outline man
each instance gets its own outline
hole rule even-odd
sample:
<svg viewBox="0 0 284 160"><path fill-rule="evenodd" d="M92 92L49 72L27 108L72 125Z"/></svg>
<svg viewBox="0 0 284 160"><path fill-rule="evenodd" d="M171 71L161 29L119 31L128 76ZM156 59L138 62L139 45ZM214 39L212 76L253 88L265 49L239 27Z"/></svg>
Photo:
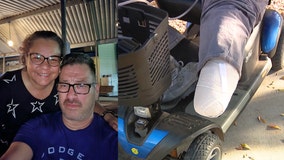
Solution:
<svg viewBox="0 0 284 160"><path fill-rule="evenodd" d="M98 88L95 82L95 68L93 60L87 54L69 54L64 57L60 68L61 70L59 77L59 81L57 85L57 89L59 96L59 104L62 111L56 113L43 115L29 121L22 126L8 150L1 158L1 160L7 159L11 160L42 159L65 159L100 160L112 160L117 159L117 132L110 127L103 119L101 116L93 112L96 101L94 97L98 94Z"/></svg>

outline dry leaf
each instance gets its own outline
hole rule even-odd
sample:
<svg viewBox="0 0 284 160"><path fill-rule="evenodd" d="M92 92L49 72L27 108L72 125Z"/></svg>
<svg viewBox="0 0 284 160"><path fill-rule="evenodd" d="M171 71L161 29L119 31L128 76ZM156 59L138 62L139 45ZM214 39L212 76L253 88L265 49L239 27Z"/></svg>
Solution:
<svg viewBox="0 0 284 160"><path fill-rule="evenodd" d="M258 121L259 121L263 123L266 123L266 121L260 116L257 117Z"/></svg>
<svg viewBox="0 0 284 160"><path fill-rule="evenodd" d="M284 116L284 113L279 114L282 116Z"/></svg>
<svg viewBox="0 0 284 160"><path fill-rule="evenodd" d="M278 129L281 130L281 128L277 125L272 124L268 125L268 128L274 129Z"/></svg>
<svg viewBox="0 0 284 160"><path fill-rule="evenodd" d="M279 78L281 79L279 80L284 80L284 76L283 76Z"/></svg>
<svg viewBox="0 0 284 160"><path fill-rule="evenodd" d="M238 150L242 150L244 149L240 146L242 145L239 146L234 149Z"/></svg>
<svg viewBox="0 0 284 160"><path fill-rule="evenodd" d="M241 145L244 151L245 150L250 150L251 148L246 144L245 143L241 144Z"/></svg>
<svg viewBox="0 0 284 160"><path fill-rule="evenodd" d="M241 144L239 144L241 145L236 148L238 150L250 150L251 149L247 144L243 143Z"/></svg>
<svg viewBox="0 0 284 160"><path fill-rule="evenodd" d="M280 89L277 89L278 91L283 92L284 90L284 88Z"/></svg>

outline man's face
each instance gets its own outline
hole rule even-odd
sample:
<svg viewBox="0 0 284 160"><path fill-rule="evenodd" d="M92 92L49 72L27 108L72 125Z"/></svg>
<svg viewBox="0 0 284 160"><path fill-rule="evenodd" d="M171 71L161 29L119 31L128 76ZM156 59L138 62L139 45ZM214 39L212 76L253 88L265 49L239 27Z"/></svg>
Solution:
<svg viewBox="0 0 284 160"><path fill-rule="evenodd" d="M75 93L74 89L71 85L67 93L62 93L58 92L59 96L59 102L63 115L63 120L74 121L83 121L89 119L93 117L93 112L95 104L95 98L96 92L95 85L91 85L89 92L89 93L85 94L81 94ZM73 85L74 84L89 84L93 83L95 79L94 79L89 68L86 64L75 64L73 65L67 65L63 67L60 73L59 82L60 83L64 83L68 85L69 84ZM79 87L78 90L80 90Z"/></svg>

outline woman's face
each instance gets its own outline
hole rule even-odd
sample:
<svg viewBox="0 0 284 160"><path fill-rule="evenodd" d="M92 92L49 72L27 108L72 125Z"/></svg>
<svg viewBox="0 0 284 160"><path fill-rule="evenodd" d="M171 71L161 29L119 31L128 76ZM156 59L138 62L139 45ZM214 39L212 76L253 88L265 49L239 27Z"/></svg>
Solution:
<svg viewBox="0 0 284 160"><path fill-rule="evenodd" d="M53 40L40 38L36 40L35 40L32 45L29 51L27 56L25 56L27 72L28 75L30 80L36 85L42 86L46 86L52 83L57 77L59 73L59 65L55 66L54 64L54 60L57 60L60 55L60 48L57 42ZM44 61L40 64L38 63L39 59L45 58L52 57L56 57L54 58L44 59ZM53 66L51 65L49 64L53 64ZM32 60L33 57L33 62Z"/></svg>

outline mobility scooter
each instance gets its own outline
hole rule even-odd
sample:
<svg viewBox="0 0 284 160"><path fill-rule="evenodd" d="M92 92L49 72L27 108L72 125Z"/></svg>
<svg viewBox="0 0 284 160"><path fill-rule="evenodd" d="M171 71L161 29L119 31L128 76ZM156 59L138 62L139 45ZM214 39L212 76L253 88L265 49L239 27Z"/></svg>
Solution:
<svg viewBox="0 0 284 160"><path fill-rule="evenodd" d="M171 83L170 55L186 63L198 63L198 58L200 3L198 0L194 1L176 0L156 0L158 7L154 7L148 4L148 1L135 0L129 1L122 0L118 6L118 74L119 102L118 117L119 159L124 160L140 159L151 160L222 160L222 143L224 139L224 134L228 129L250 100L271 68L278 70L282 69L284 61L283 57L284 51L284 44L283 40L284 34L282 24L283 19L277 11L267 9L262 21L255 27L245 47L245 58L243 63L242 76L227 108L225 112L217 118L205 118L198 115L193 108L193 100L195 83L193 83L191 89L186 91L181 97L170 102L165 103L161 100L162 95L169 87ZM187 22L187 28L183 34L168 25L168 18L179 16L183 20Z"/></svg>

